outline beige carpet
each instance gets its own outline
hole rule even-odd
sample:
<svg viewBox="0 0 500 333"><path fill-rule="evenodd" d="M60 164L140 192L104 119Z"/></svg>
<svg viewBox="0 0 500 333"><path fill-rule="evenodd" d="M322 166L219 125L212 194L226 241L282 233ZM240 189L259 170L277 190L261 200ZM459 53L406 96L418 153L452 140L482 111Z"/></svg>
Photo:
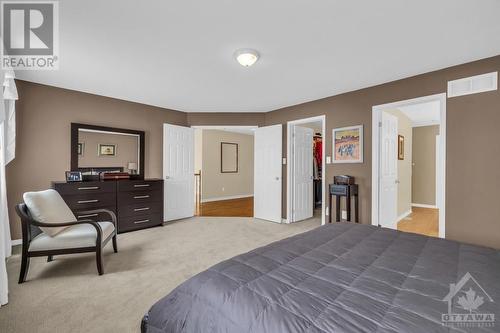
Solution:
<svg viewBox="0 0 500 333"><path fill-rule="evenodd" d="M52 332L139 332L141 318L154 303L188 278L223 260L286 237L313 229L321 224L318 218L293 224L277 224L249 218L216 218L204 217L179 221L160 227L118 235L119 252L115 255L109 243L104 252L105 275L97 276L94 254L87 254L56 257L54 262L47 263L45 258L32 258L27 283L17 285L21 256L15 255L8 259L9 288L9 304L0 308L0 332Z"/></svg>

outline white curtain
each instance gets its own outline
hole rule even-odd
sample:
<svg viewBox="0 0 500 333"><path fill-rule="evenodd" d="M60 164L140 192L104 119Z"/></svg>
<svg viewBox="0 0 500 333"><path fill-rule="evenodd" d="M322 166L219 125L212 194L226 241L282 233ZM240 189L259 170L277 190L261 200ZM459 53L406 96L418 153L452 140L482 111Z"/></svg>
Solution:
<svg viewBox="0 0 500 333"><path fill-rule="evenodd" d="M5 166L15 157L15 102L18 98L14 78L14 73L10 71L5 72L1 70L0 75L3 88L0 98L0 306L8 303L8 284L6 266L6 260L11 254L11 242L6 189L6 177Z"/></svg>

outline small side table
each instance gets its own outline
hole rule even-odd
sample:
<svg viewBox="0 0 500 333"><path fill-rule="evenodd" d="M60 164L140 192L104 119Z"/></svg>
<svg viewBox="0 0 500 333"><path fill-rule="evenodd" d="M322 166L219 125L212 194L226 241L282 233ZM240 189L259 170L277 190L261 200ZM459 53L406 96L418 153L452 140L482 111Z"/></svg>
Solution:
<svg viewBox="0 0 500 333"><path fill-rule="evenodd" d="M333 222L332 221L332 197L335 196L336 198L336 222L340 222L340 211L341 197L345 197L346 203L347 221L351 221L351 197L354 197L354 222L359 223L359 206L358 185L356 184L347 185L341 184L329 184L329 223Z"/></svg>

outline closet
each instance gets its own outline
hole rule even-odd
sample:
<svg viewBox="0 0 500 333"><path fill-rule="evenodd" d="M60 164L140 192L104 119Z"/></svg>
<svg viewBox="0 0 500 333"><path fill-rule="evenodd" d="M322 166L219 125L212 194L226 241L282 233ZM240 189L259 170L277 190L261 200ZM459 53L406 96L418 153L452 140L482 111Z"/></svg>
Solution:
<svg viewBox="0 0 500 333"><path fill-rule="evenodd" d="M314 162L313 171L313 181L314 187L313 191L314 195L314 209L321 208L322 202L322 145L323 145L322 141L322 137L321 133L316 133L313 138L313 164Z"/></svg>

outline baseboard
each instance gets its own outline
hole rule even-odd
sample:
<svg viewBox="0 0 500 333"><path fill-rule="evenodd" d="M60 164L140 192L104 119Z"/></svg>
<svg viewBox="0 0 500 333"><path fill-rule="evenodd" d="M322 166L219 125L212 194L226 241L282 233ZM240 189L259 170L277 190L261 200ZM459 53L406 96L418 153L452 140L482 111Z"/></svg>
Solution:
<svg viewBox="0 0 500 333"><path fill-rule="evenodd" d="M398 216L397 218L397 222L399 222L408 216L412 213L412 210L411 209Z"/></svg>
<svg viewBox="0 0 500 333"><path fill-rule="evenodd" d="M11 242L12 246L21 245L22 243L22 239L15 239L17 240L12 240Z"/></svg>
<svg viewBox="0 0 500 333"><path fill-rule="evenodd" d="M253 194L244 194L246 195L241 195L229 196L219 197L206 199L202 199L201 202L202 203L209 202L220 201L236 199L244 198L253 197Z"/></svg>
<svg viewBox="0 0 500 333"><path fill-rule="evenodd" d="M439 208L435 205L422 204L416 203L415 203L410 204L414 207L425 208L429 208L436 209Z"/></svg>

